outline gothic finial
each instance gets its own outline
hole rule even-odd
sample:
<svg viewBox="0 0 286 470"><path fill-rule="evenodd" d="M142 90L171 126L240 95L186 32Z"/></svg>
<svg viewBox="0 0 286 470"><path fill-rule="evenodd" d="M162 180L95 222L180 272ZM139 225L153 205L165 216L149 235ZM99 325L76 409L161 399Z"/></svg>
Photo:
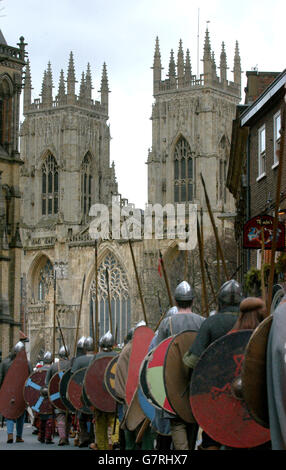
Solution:
<svg viewBox="0 0 286 470"><path fill-rule="evenodd" d="M86 76L85 80L86 90L86 95L87 103L90 103L92 98L92 88L93 90L92 83L92 79L91 74L90 65L88 62L87 67Z"/></svg>
<svg viewBox="0 0 286 470"><path fill-rule="evenodd" d="M64 104L65 102L66 93L65 86L64 72L63 69L61 69L59 83L58 92L58 96L57 96L59 104Z"/></svg>
<svg viewBox="0 0 286 470"><path fill-rule="evenodd" d="M169 76L170 86L172 87L176 86L176 66L174 58L174 52L172 48L170 55L169 70L168 78Z"/></svg>
<svg viewBox="0 0 286 470"><path fill-rule="evenodd" d="M177 59L177 69L178 81L178 85L179 87L183 87L184 85L184 55L183 50L182 41L180 38L178 54Z"/></svg>
<svg viewBox="0 0 286 470"><path fill-rule="evenodd" d="M159 39L157 35L156 39L155 50L153 66L153 94L156 94L159 90L160 89L161 75L162 68L161 61L161 57L159 45Z"/></svg>
<svg viewBox="0 0 286 470"><path fill-rule="evenodd" d="M107 113L108 111L108 95L110 91L109 89L108 82L107 69L105 61L103 65L101 84L101 90L100 88L101 96L101 103L105 108Z"/></svg>
<svg viewBox="0 0 286 470"><path fill-rule="evenodd" d="M210 39L209 34L208 27L207 27L205 35L204 50L204 60L211 60L211 50Z"/></svg>
<svg viewBox="0 0 286 470"><path fill-rule="evenodd" d="M71 98L75 97L75 85L76 81L75 74L74 60L73 56L73 52L71 51L70 53L68 69L67 80L67 95Z"/></svg>
<svg viewBox="0 0 286 470"><path fill-rule="evenodd" d="M26 63L25 77L24 80L24 98L23 96L24 104L24 113L26 112L31 104L31 91L32 89L31 78L30 63L29 58Z"/></svg>
<svg viewBox="0 0 286 470"><path fill-rule="evenodd" d="M234 66L233 70L234 78L234 82L240 85L241 85L241 74L242 72L241 67L241 63L239 49L239 45L237 40L236 43L235 47Z"/></svg>
<svg viewBox="0 0 286 470"><path fill-rule="evenodd" d="M80 86L79 99L79 100L81 104L85 104L86 98L86 90L85 79L85 75L83 71L82 74Z"/></svg>
<svg viewBox="0 0 286 470"><path fill-rule="evenodd" d="M191 83L192 71L191 64L190 53L189 49L187 49L186 54L185 71L185 81L186 85L192 84Z"/></svg>

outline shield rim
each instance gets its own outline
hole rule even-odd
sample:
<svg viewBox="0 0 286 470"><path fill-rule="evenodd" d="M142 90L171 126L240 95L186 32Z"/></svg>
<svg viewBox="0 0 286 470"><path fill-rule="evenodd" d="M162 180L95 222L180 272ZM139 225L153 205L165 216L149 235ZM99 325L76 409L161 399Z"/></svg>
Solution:
<svg viewBox="0 0 286 470"><path fill-rule="evenodd" d="M87 371L87 367L83 367L75 371L70 377L67 387L67 396L69 400L69 386L74 376L78 374L78 373L82 373L83 370ZM74 408L77 409L75 410L87 415L92 415L93 413L93 411L86 408L87 405L84 402L84 406L81 408ZM82 384L82 390L83 388L83 382ZM72 402L71 402L74 407L75 407ZM83 377L83 381L84 383L84 379ZM83 403L83 400L82 401Z"/></svg>
<svg viewBox="0 0 286 470"><path fill-rule="evenodd" d="M68 381L67 383L66 386L65 394L61 393L64 391L61 388L63 383L62 381L63 377L64 377L71 373L71 367L69 367L64 373L61 379L59 386L59 392L62 400L68 411L72 412L76 412L76 410L72 404L68 399L68 398L66 397ZM71 375L70 376L71 378Z"/></svg>
<svg viewBox="0 0 286 470"><path fill-rule="evenodd" d="M49 382L48 389L48 396L51 402L55 409L59 409L63 411L67 411L67 407L64 404L62 400L62 398L60 394L60 385L61 379L62 377L59 378L58 388L59 388L58 392L59 394L59 398L63 406L63 408L60 407L55 405L53 401L51 400L50 395L51 395L50 390L50 385L55 376L60 374L61 372L65 372L63 371L57 371L51 378Z"/></svg>
<svg viewBox="0 0 286 470"><path fill-rule="evenodd" d="M107 377L106 378L108 370L113 367L114 363L115 363L118 361L119 355L118 353L114 358L113 357L107 366L105 371L103 381L104 379L104 384L107 390L110 394L116 401L116 402L120 404L124 404L124 400L119 397L114 393L114 394L112 393L113 391L111 387L109 387Z"/></svg>
<svg viewBox="0 0 286 470"><path fill-rule="evenodd" d="M25 384L23 388L24 399L26 404L35 412L41 414L48 415L53 413L53 406L48 397L44 398L43 403L46 399L50 404L51 408L51 410L47 411L38 411L33 408L34 405L32 405L26 401L25 396L25 390L27 385L26 385L28 381L32 376L37 374L41 374L45 373L45 377L47 373L47 369L39 368L31 373L25 382Z"/></svg>
<svg viewBox="0 0 286 470"><path fill-rule="evenodd" d="M107 367L113 358L113 356L117 357L119 355L118 354L112 351L111 352L103 356L97 357L95 356L94 360L92 362L87 368L86 374L84 379L84 383L83 385L85 389L85 392L89 401L92 403L92 406L100 411L106 412L109 413L115 412L115 410L113 411L108 411L101 409L97 406L98 404L94 405L96 404L91 400L90 393L89 395L87 388L86 390L85 380L89 369L94 365L96 361L110 357L112 358L108 363L106 367ZM106 389L107 392L115 402L115 409L116 407L116 401L114 397L110 394L105 384L104 379L104 375L102 379L103 380L103 384ZM105 376L105 371L104 374Z"/></svg>

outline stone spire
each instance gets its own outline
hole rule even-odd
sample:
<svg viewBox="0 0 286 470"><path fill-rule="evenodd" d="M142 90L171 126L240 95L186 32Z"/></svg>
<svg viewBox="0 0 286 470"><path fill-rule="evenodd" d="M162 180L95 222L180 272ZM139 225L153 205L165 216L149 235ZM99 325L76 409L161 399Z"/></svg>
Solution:
<svg viewBox="0 0 286 470"><path fill-rule="evenodd" d="M85 75L83 71L82 74L80 86L79 97L79 101L81 105L85 105L86 103L86 90Z"/></svg>
<svg viewBox="0 0 286 470"><path fill-rule="evenodd" d="M93 90L92 83L92 79L91 74L90 65L88 62L87 67L87 69L85 78L86 96L87 103L88 105L91 103L92 97L92 88Z"/></svg>
<svg viewBox="0 0 286 470"><path fill-rule="evenodd" d="M42 103L43 105L47 105L47 72L45 69L42 82L41 96L42 98Z"/></svg>
<svg viewBox="0 0 286 470"><path fill-rule="evenodd" d="M103 67L101 83L101 90L100 88L101 96L101 102L102 106L104 106L107 113L108 113L109 99L108 95L110 91L108 85L108 80L106 64L104 61Z"/></svg>
<svg viewBox="0 0 286 470"><path fill-rule="evenodd" d="M159 45L159 39L157 35L156 39L155 50L153 66L153 94L154 94L159 91L161 79L161 74L162 68L161 61L161 57Z"/></svg>
<svg viewBox="0 0 286 470"><path fill-rule="evenodd" d="M227 79L227 59L225 49L225 45L223 41L222 44L222 48L220 56L220 78L221 82L226 81Z"/></svg>
<svg viewBox="0 0 286 470"><path fill-rule="evenodd" d="M213 50L211 55L212 59L212 74L213 80L216 76L216 64L214 51Z"/></svg>
<svg viewBox="0 0 286 470"><path fill-rule="evenodd" d="M71 104L75 103L76 99L75 92L75 86L76 82L75 73L74 61L72 52L70 52L69 62L67 78L67 100L68 104Z"/></svg>
<svg viewBox="0 0 286 470"><path fill-rule="evenodd" d="M242 74L241 67L241 63L239 51L239 45L237 40L236 43L235 49L234 64L233 72L234 76L234 82L240 85L241 87L241 72Z"/></svg>
<svg viewBox="0 0 286 470"><path fill-rule="evenodd" d="M25 77L24 82L23 102L24 109L24 113L28 110L31 104L31 92L32 88L31 79L30 65L29 58L26 63Z"/></svg>
<svg viewBox="0 0 286 470"><path fill-rule="evenodd" d="M192 76L192 70L191 65L190 52L188 48L186 52L185 70L185 83L186 85L190 85L191 84Z"/></svg>
<svg viewBox="0 0 286 470"><path fill-rule="evenodd" d="M51 64L49 61L46 75L46 89L47 105L51 107L52 107L53 101L53 82L52 73Z"/></svg>
<svg viewBox="0 0 286 470"><path fill-rule="evenodd" d="M65 104L66 102L66 95L65 84L64 73L63 69L61 69L59 83L57 99L58 99L58 104Z"/></svg>
<svg viewBox="0 0 286 470"><path fill-rule="evenodd" d="M181 88L184 86L184 55L182 43L182 39L181 41L180 39L179 46L177 61L177 69L178 83L178 87Z"/></svg>
<svg viewBox="0 0 286 470"><path fill-rule="evenodd" d="M204 46L203 67L204 79L205 83L209 82L211 81L212 73L212 65L211 48L209 34L208 27L206 30Z"/></svg>
<svg viewBox="0 0 286 470"><path fill-rule="evenodd" d="M170 55L169 70L168 78L169 77L170 86L171 88L175 88L176 86L176 66L174 58L174 52L172 48Z"/></svg>

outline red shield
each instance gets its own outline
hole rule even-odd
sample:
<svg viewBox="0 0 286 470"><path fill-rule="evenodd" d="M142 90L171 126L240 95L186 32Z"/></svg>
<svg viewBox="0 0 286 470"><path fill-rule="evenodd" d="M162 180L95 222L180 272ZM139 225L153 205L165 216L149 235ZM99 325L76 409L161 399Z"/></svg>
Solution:
<svg viewBox="0 0 286 470"><path fill-rule="evenodd" d="M149 346L154 335L154 333L152 329L146 326L140 326L135 329L134 335L132 341L132 349L131 351L128 369L128 375L126 385L126 401L128 405L130 404L133 396L137 388L138 384L139 376L139 372L141 364L148 351Z"/></svg>
<svg viewBox="0 0 286 470"><path fill-rule="evenodd" d="M69 369L65 371L60 381L59 388L60 397L64 405L69 411L73 412L77 411L76 410L67 397L67 388L71 375L71 368L69 368Z"/></svg>
<svg viewBox="0 0 286 470"><path fill-rule="evenodd" d="M23 396L23 387L27 378L29 375L29 368L26 353L24 350L19 352L9 368L0 390L0 413L7 419L16 419L24 413L26 405Z"/></svg>
<svg viewBox="0 0 286 470"><path fill-rule="evenodd" d="M250 448L258 446L270 440L270 435L269 431L254 421L248 412L246 404L242 398L237 398L234 387L235 382L240 376L246 347L251 336L253 330L244 330L228 334L213 342L203 353L192 374L190 393L190 401L193 414L201 428L216 441L227 446L238 448Z"/></svg>
<svg viewBox="0 0 286 470"><path fill-rule="evenodd" d="M78 370L70 377L67 388L67 395L68 399L75 408L79 411L85 414L92 414L93 412L92 408L88 406L84 401L83 394L83 384L84 378L87 368L82 368Z"/></svg>
<svg viewBox="0 0 286 470"><path fill-rule="evenodd" d="M66 407L63 402L61 398L59 388L61 379L64 374L64 371L57 371L52 377L49 383L48 392L49 399L51 403L52 403L54 407L63 411L66 411Z"/></svg>
<svg viewBox="0 0 286 470"><path fill-rule="evenodd" d="M108 391L105 385L104 378L106 369L109 364L115 355L112 352L102 356L94 359L92 363L88 367L84 381L84 388L86 393L89 400L94 406L98 410L106 412L115 412L116 406L116 402L115 400Z"/></svg>
<svg viewBox="0 0 286 470"><path fill-rule="evenodd" d="M53 407L48 397L44 397L41 393L41 388L45 386L45 379L47 370L43 369L38 369L30 374L30 375L26 381L24 388L24 399L27 405L31 407L33 411L42 414L53 414Z"/></svg>

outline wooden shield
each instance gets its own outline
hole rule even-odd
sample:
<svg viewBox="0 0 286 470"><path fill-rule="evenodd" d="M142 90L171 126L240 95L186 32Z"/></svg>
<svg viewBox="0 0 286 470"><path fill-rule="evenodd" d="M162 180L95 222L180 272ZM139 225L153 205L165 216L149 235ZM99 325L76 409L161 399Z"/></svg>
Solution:
<svg viewBox="0 0 286 470"><path fill-rule="evenodd" d="M48 397L44 397L41 393L41 388L45 386L45 379L47 372L47 370L40 368L30 374L28 378L25 383L24 390L24 399L27 405L34 411L41 414L52 414L54 408Z"/></svg>
<svg viewBox="0 0 286 470"><path fill-rule="evenodd" d="M146 398L142 391L141 387L139 386L137 390L139 404L145 416L151 421L155 418L155 408Z"/></svg>
<svg viewBox="0 0 286 470"><path fill-rule="evenodd" d="M140 405L139 401L138 392L138 388L136 388L136 389L130 404L125 415L124 420L124 424L129 431L135 431L140 424L144 421L145 417L145 415Z"/></svg>
<svg viewBox="0 0 286 470"><path fill-rule="evenodd" d="M188 423L196 423L191 410L189 398L190 370L183 362L183 355L187 352L194 341L197 334L197 332L188 330L176 335L169 344L165 356L163 375L165 389L167 398L172 408L182 420Z"/></svg>
<svg viewBox="0 0 286 470"><path fill-rule="evenodd" d="M64 373L64 371L59 371L54 374L50 380L48 388L48 396L50 401L54 407L63 411L66 411L67 409L62 400L60 394L60 390L59 392L61 378L63 377Z"/></svg>
<svg viewBox="0 0 286 470"><path fill-rule="evenodd" d="M193 414L202 429L217 442L235 448L252 448L260 445L270 440L270 435L269 431L254 421L250 415L243 399L237 398L234 387L235 383L241 376L241 371L246 347L251 336L253 330L243 330L223 336L212 343L203 353L192 374L190 392L190 401Z"/></svg>
<svg viewBox="0 0 286 470"><path fill-rule="evenodd" d="M88 414L93 414L93 410L87 406L83 399L83 385L84 379L87 369L86 367L78 370L71 375L67 387L67 397L76 410L80 411L81 413Z"/></svg>
<svg viewBox="0 0 286 470"><path fill-rule="evenodd" d="M150 328L146 326L140 326L135 329L134 335L132 341L132 346L129 363L127 380L126 385L126 401L128 405L130 404L133 396L137 388L138 384L139 376L139 372L141 364L148 351L149 346L154 335L154 331Z"/></svg>
<svg viewBox="0 0 286 470"><path fill-rule="evenodd" d="M7 419L16 419L24 413L26 405L23 395L23 389L25 382L29 375L29 368L26 353L23 349L17 355L8 370L0 390L0 413Z"/></svg>
<svg viewBox="0 0 286 470"><path fill-rule="evenodd" d="M75 413L76 409L68 399L67 396L67 388L71 375L71 368L70 368L66 370L61 378L59 386L59 389L60 397L63 403L67 409L68 410Z"/></svg>
<svg viewBox="0 0 286 470"><path fill-rule="evenodd" d="M84 381L84 388L87 396L89 400L93 405L97 409L101 411L108 412L115 412L116 406L116 402L112 395L108 391L105 385L104 381L104 377L106 369L112 359L113 359L115 355L114 351L106 354L105 355L94 359L87 369L86 375Z"/></svg>
<svg viewBox="0 0 286 470"><path fill-rule="evenodd" d="M119 397L116 393L115 388L115 377L117 364L119 356L115 355L110 361L107 365L105 370L104 377L104 383L107 390L110 394L118 403L123 404L124 400Z"/></svg>
<svg viewBox="0 0 286 470"><path fill-rule="evenodd" d="M146 380L150 396L152 396L154 400L159 406L161 408L170 413L174 415L176 414L170 404L166 395L163 373L165 357L166 352L169 345L173 338L174 337L169 337L161 342L151 353L148 360L146 371Z"/></svg>
<svg viewBox="0 0 286 470"><path fill-rule="evenodd" d="M246 403L249 412L256 422L269 429L268 403L267 399L266 362L268 337L272 322L272 315L266 318L254 331L250 339L246 348L244 361L241 374L242 382L243 397Z"/></svg>

